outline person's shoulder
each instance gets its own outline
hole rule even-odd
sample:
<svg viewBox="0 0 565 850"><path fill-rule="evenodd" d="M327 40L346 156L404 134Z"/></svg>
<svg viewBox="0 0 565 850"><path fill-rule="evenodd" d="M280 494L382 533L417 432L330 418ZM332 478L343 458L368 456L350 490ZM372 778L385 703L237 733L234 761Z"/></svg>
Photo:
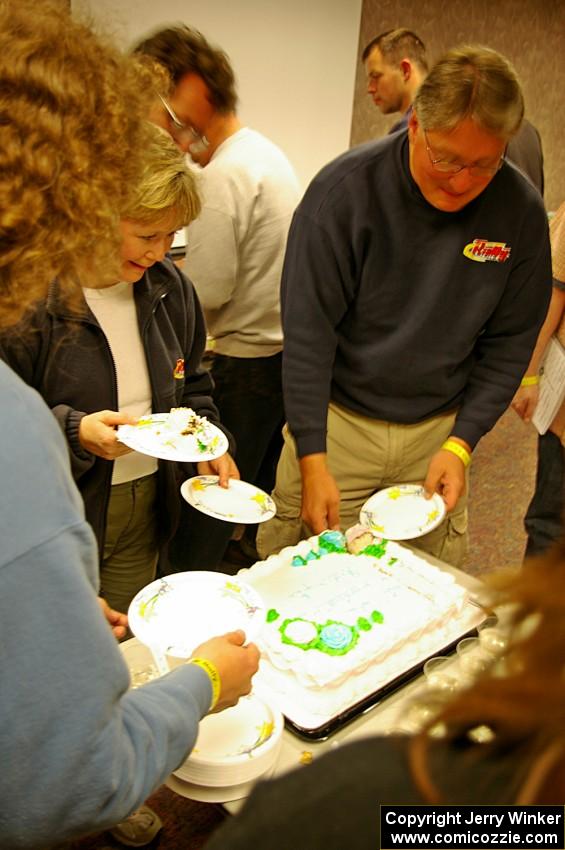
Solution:
<svg viewBox="0 0 565 850"><path fill-rule="evenodd" d="M221 828L211 841L210 850L241 850L258 842L260 846L272 850L294 846L302 847L307 835L307 846L313 850L326 847L346 846L357 850L378 845L380 802L420 803L424 801L412 782L406 754L407 739L374 737L347 744L314 760L307 768L296 769L274 779L258 783L240 814Z"/></svg>
<svg viewBox="0 0 565 850"><path fill-rule="evenodd" d="M371 184L382 165L386 165L387 171L392 165L391 157L393 157L402 140L402 134L394 134L375 141L371 141L354 147L343 153L322 168L313 179L308 188L301 204L301 211L315 214L329 201L350 197L354 200L359 197L359 190Z"/></svg>
<svg viewBox="0 0 565 850"><path fill-rule="evenodd" d="M48 435L52 433L59 434L54 419L45 403L38 393L26 384L4 363L0 359L0 428L5 438L8 433L23 435L33 432L37 435L43 433Z"/></svg>
<svg viewBox="0 0 565 850"><path fill-rule="evenodd" d="M539 191L522 169L512 161L506 158L499 173L500 178L500 183L504 185L505 192L511 192L516 198L520 198L523 202L535 208L545 211L543 199Z"/></svg>
<svg viewBox="0 0 565 850"><path fill-rule="evenodd" d="M205 186L209 179L221 174L225 177L236 180L243 175L257 176L264 172L279 172L283 174L294 175L294 169L288 157L281 147L272 140L261 133L248 127L243 127L227 140L218 151L218 156L213 158L210 163L203 171L203 179Z"/></svg>

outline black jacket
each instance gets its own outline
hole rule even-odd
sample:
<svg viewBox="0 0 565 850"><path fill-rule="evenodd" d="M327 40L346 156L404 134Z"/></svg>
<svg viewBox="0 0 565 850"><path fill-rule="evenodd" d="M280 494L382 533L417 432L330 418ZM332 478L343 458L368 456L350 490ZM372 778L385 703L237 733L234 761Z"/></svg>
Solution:
<svg viewBox="0 0 565 850"><path fill-rule="evenodd" d="M62 298L58 283L53 283L46 301L39 304L31 318L31 326L20 326L14 331L4 332L0 338L0 357L26 382L38 391L52 410L67 439L73 475L84 500L86 517L94 529L101 553L103 548L113 463L83 450L78 439L79 424L84 415L107 409L118 410L117 380L114 362L106 337L83 298L72 300ZM168 412L172 407L187 406L219 426L219 415L211 397L213 385L210 375L200 366L206 338L204 320L197 296L189 281L169 259L154 265L133 287L139 327L151 381L153 412ZM161 544L170 539L178 523L180 508L179 486L182 480L196 473L194 465L160 461L158 469L158 522ZM179 360L184 360L184 377L179 367Z"/></svg>

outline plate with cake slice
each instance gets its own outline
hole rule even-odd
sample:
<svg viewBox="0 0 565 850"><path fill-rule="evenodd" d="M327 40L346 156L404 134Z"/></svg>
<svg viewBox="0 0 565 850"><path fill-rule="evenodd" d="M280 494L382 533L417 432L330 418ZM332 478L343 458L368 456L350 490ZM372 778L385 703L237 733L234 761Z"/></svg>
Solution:
<svg viewBox="0 0 565 850"><path fill-rule="evenodd" d="M135 451L161 459L183 462L194 462L211 460L223 456L228 450L229 446L227 437L217 426L209 422L206 417L197 415L192 408L172 408L169 413L156 413L142 418L134 425L120 425L117 430L118 440Z"/></svg>
<svg viewBox="0 0 565 850"><path fill-rule="evenodd" d="M215 475L200 475L187 480L181 485L181 494L188 503L198 510L212 517L225 521L246 524L251 524L264 522L276 515L276 507L272 498L266 493L250 483L236 479L230 479L227 488L219 486L219 477Z"/></svg>
<svg viewBox="0 0 565 850"><path fill-rule="evenodd" d="M361 523L368 527L374 534L392 540L408 540L420 537L435 529L443 521L446 511L444 502L441 496L435 492L430 499L425 498L423 486L415 484L402 484L386 488L375 493L365 502L360 513Z"/></svg>

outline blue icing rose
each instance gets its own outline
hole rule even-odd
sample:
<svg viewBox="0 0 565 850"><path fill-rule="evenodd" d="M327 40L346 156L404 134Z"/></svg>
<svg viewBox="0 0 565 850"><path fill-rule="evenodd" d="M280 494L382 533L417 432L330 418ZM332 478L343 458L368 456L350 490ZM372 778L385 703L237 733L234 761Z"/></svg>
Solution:
<svg viewBox="0 0 565 850"><path fill-rule="evenodd" d="M301 566L305 566L307 562L303 557L297 555L292 558L291 565L294 567Z"/></svg>
<svg viewBox="0 0 565 850"><path fill-rule="evenodd" d="M320 534L318 539L320 546L324 549L329 549L330 551L343 550L346 548L346 543L345 536L338 530L328 530Z"/></svg>
<svg viewBox="0 0 565 850"><path fill-rule="evenodd" d="M335 623L323 627L320 633L320 638L322 642L332 649L342 649L346 647L351 643L353 634L351 627L344 624Z"/></svg>
<svg viewBox="0 0 565 850"><path fill-rule="evenodd" d="M306 561L319 560L321 555L318 552L311 550L307 553L306 557Z"/></svg>

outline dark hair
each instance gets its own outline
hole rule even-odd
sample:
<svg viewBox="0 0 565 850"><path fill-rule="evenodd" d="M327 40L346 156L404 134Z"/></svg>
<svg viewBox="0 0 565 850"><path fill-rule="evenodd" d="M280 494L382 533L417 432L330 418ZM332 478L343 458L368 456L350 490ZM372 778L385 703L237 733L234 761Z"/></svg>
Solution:
<svg viewBox="0 0 565 850"><path fill-rule="evenodd" d="M235 76L228 57L225 52L211 45L200 32L185 25L180 25L159 30L138 43L133 52L149 56L165 68L169 74L175 86L185 74L194 73L203 79L210 92L210 101L218 112L225 114L235 111L238 99L235 84Z"/></svg>
<svg viewBox="0 0 565 850"><path fill-rule="evenodd" d="M428 68L425 45L415 33L405 28L396 28L382 33L371 40L366 46L362 54L362 61L366 60L375 47L379 49L385 61L389 64L398 64L406 57L418 65L423 72L427 74Z"/></svg>

